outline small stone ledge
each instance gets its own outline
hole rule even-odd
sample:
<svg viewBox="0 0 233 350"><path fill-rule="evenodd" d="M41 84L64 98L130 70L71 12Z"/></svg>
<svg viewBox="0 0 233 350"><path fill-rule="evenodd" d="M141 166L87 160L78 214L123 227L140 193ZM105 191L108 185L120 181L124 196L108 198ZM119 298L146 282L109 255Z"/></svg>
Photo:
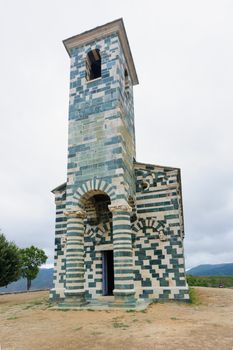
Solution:
<svg viewBox="0 0 233 350"><path fill-rule="evenodd" d="M95 299L86 303L86 304L81 306L73 304L74 305L64 303L51 307L50 310L58 310L62 311L67 310L74 310L78 311L85 310L100 311L121 310L130 311L128 310L137 311L142 311L146 309L153 301L151 300L146 300L142 299L138 300L133 304L129 303L121 304L115 303L114 301L104 300L99 300Z"/></svg>

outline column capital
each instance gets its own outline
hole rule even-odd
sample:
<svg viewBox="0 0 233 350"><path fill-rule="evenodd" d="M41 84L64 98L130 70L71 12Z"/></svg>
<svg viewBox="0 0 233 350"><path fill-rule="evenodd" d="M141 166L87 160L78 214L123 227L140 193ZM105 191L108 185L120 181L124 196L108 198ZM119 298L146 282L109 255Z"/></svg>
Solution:
<svg viewBox="0 0 233 350"><path fill-rule="evenodd" d="M64 212L64 215L68 217L81 218L83 218L83 220L86 216L86 212L84 210L80 209L75 209L77 210L68 210Z"/></svg>
<svg viewBox="0 0 233 350"><path fill-rule="evenodd" d="M113 213L118 212L131 212L132 210L131 206L126 202L127 203L116 203L108 206L109 210Z"/></svg>

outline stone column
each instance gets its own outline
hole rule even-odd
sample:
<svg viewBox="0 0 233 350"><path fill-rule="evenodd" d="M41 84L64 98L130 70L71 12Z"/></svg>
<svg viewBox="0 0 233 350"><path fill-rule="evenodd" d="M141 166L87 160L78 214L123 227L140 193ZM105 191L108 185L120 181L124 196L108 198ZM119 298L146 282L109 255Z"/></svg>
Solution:
<svg viewBox="0 0 233 350"><path fill-rule="evenodd" d="M132 246L132 238L130 218L130 213L132 209L126 202L126 204L110 205L109 208L113 215L113 236L114 258L114 289L113 293L115 298L115 303L119 305L126 306L135 306L135 297L134 280L133 269Z"/></svg>
<svg viewBox="0 0 233 350"><path fill-rule="evenodd" d="M85 300L84 279L84 222L85 212L82 210L78 210L76 211L69 211L64 214L67 216L67 230L66 263L66 280L65 299L64 306L67 305L80 306L86 304Z"/></svg>

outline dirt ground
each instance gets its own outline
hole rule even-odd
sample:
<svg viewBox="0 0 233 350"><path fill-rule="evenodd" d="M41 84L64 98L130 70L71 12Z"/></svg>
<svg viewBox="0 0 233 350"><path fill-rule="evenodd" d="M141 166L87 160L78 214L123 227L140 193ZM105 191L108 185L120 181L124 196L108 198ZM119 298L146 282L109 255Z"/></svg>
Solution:
<svg viewBox="0 0 233 350"><path fill-rule="evenodd" d="M137 312L115 311L64 311L52 310L48 300L48 292L38 292L0 296L0 350L29 350L59 349L78 350L82 349L101 350L109 349L146 350L173 350L202 349L233 350L233 289L200 288L195 288L200 304L157 303L152 305L145 311Z"/></svg>

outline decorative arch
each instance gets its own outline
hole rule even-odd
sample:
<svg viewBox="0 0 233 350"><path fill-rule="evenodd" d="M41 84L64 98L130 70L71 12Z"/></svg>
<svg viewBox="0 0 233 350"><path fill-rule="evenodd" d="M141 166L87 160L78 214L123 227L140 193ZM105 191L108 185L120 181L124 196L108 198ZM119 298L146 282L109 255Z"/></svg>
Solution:
<svg viewBox="0 0 233 350"><path fill-rule="evenodd" d="M140 219L135 223L131 225L132 231L134 231L136 233L143 229L143 228L147 228L146 227L154 229L156 232L160 227L162 228L166 225L161 222L162 221L158 221L154 218L151 218L147 219Z"/></svg>
<svg viewBox="0 0 233 350"><path fill-rule="evenodd" d="M106 233L111 231L111 227L110 223L104 223L106 224L99 225L95 227L93 227L89 225L86 226L85 230L85 234L89 236L93 242L93 243L98 245L100 242L102 238Z"/></svg>
<svg viewBox="0 0 233 350"><path fill-rule="evenodd" d="M141 230L145 229L146 228L152 228L155 233L156 231L161 242L162 241L167 241L168 239L169 229L165 220L158 220L155 218L150 218L146 219L140 219L136 222L131 225L132 233L132 239L133 245L135 242L137 237L137 233Z"/></svg>
<svg viewBox="0 0 233 350"><path fill-rule="evenodd" d="M101 179L93 179L87 181L80 186L76 191L74 195L74 199L73 201L74 205L83 209L86 201L93 196L97 194L107 194L111 200L111 204L116 198L115 187L112 185Z"/></svg>

